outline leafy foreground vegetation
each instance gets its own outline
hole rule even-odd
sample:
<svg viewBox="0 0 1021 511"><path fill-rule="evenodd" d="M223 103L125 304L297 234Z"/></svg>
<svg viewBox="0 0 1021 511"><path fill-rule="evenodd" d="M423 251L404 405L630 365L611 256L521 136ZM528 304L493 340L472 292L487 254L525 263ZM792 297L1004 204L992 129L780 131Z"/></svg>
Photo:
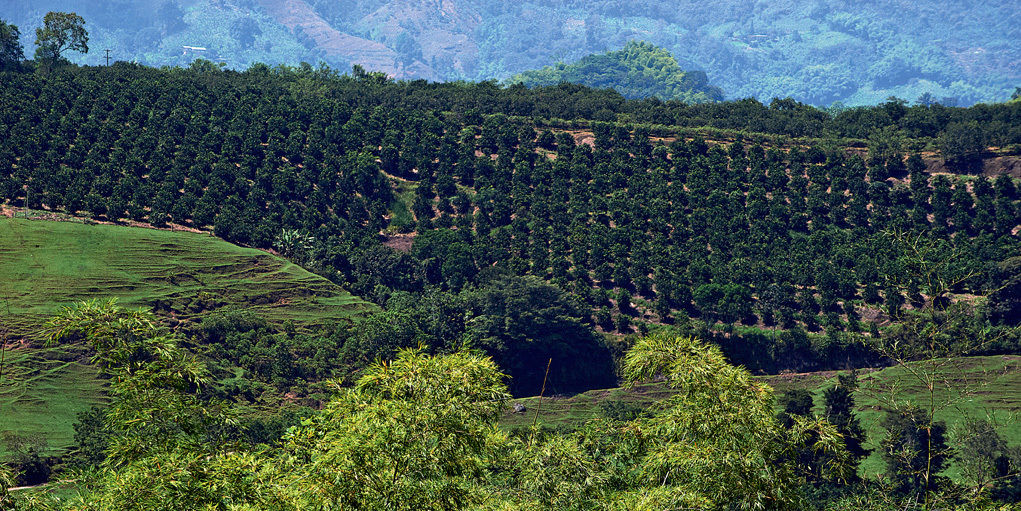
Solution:
<svg viewBox="0 0 1021 511"><path fill-rule="evenodd" d="M742 369L729 365L718 348L687 337L662 332L638 339L623 360L623 379L630 385L644 385L655 378L671 395L646 413L590 422L572 433L527 428L510 433L498 428L498 418L509 396L502 372L490 358L469 350L431 356L418 349L402 350L392 361L372 363L352 387L338 386L323 408L294 423L276 442L252 443L237 434L234 406L202 391L210 376L208 367L182 347L179 339L146 310L121 308L111 303L86 302L65 309L46 324L53 342L87 345L94 352L92 362L111 375L111 402L86 434L79 435L75 458L82 469L74 473L79 494L58 501L43 493L7 495L11 477L4 471L0 494L7 508L20 509L439 509L613 509L730 508L807 509L825 503L828 509L905 509L904 503L888 497L905 489L920 508L1002 509L993 500L1017 498L1021 454L1005 448L993 430L991 452L967 453L969 478L958 486L946 482L917 495L911 488L918 468L893 455L883 457L895 470L891 484L857 477L855 467L863 455L861 426L853 414L855 380L842 378L824 391L824 411L799 410L798 399L781 399L779 415L772 388ZM920 455L912 446L896 451L900 441L918 441L919 430L889 425L884 452L901 452L914 464ZM1004 463L1006 476L996 475Z"/></svg>
<svg viewBox="0 0 1021 511"><path fill-rule="evenodd" d="M990 356L986 357L965 357L939 368L936 375L940 380L954 382L952 387L941 390L939 399L952 403L936 415L951 430L964 427L969 418L984 417L996 424L1005 441L1013 446L1021 443L1021 358L1014 356ZM500 419L501 427L512 429L529 426L538 414L538 424L560 431L582 430L589 421L633 417L650 413L677 391L664 384L649 383L619 388L592 390L569 397L513 399L512 403L523 405L524 411L516 412L511 408L506 409ZM886 434L882 421L892 395L903 401L918 404L928 398L924 387L909 373L920 368L925 362L912 362L906 367L892 367L857 373L858 387L855 393L855 411L865 431L868 445L878 445ZM811 397L811 413L825 413L825 391L839 383L838 375L847 375L850 371L823 371L825 372L758 376L754 378L772 387L779 398L807 391ZM884 470L881 454L877 450L862 462L862 473L874 477ZM955 463L950 469L955 475L961 472ZM777 411L783 410L782 398L777 400Z"/></svg>
<svg viewBox="0 0 1021 511"><path fill-rule="evenodd" d="M792 457L796 439L808 439L816 451L831 456L824 478L846 477L847 463L836 429L821 419L794 421L792 436L773 416L771 390L725 362L719 350L688 337L652 336L637 342L625 361L626 380L635 382L661 375L680 392L660 415L634 422L613 424L575 436L507 435L497 428L497 416L509 395L496 365L487 358L467 351L433 357L416 350L403 350L392 362L373 364L352 388L340 388L326 406L287 431L280 444L253 446L230 440L230 405L203 399L201 390L209 374L150 313L87 302L65 310L47 325L51 336L58 342L86 342L95 352L94 362L112 375L110 407L105 411L102 462L95 471L80 474L83 494L64 505L72 509L188 509L251 506L274 509L343 508L373 509L564 508L652 509L682 506L799 508L803 502L799 487L806 477ZM28 508L61 504L40 500L21 503Z"/></svg>

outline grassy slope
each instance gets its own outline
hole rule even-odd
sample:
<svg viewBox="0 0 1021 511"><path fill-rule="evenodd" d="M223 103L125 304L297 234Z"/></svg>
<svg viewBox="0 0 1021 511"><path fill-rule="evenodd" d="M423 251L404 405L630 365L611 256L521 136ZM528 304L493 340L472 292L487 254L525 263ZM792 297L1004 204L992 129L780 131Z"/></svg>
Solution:
<svg viewBox="0 0 1021 511"><path fill-rule="evenodd" d="M259 250L240 247L205 234L66 222L33 221L0 217L0 333L32 337L44 320L61 307L83 299L116 297L123 306L148 306L156 299L172 302L179 318L195 318L209 311L195 307L197 298L208 304L246 306L275 323L291 320L299 327L348 320L375 307L339 287L283 259ZM66 447L72 441L72 425L77 413L104 401L103 382L94 369L78 361L87 358L71 347L19 347L7 352L6 368L0 386L0 431L45 438L50 452Z"/></svg>
<svg viewBox="0 0 1021 511"><path fill-rule="evenodd" d="M184 319L200 316L216 305L236 305L248 307L272 322L292 321L299 326L350 319L354 315L375 307L325 279L311 273L288 261L259 250L237 246L205 234L66 222L44 222L0 217L0 300L10 300L10 327L13 334L29 334L61 306L85 299L116 297L122 306L151 306L155 300L171 303L176 317Z"/></svg>
<svg viewBox="0 0 1021 511"><path fill-rule="evenodd" d="M936 393L937 400L951 403L936 413L936 418L945 421L951 430L966 418L990 418L1011 445L1021 445L1021 356L964 357L937 370L935 381L950 383L956 390L951 394L940 392ZM904 368L893 367L859 375L860 387L856 395L859 417L869 436L868 447L874 447L882 439L881 420L890 396L899 402L911 402L923 407L929 398L924 386ZM601 404L608 401L620 401L650 406L670 396L673 391L659 384L645 384L628 389L593 390L567 398L544 399L540 411L540 423L551 426L578 426L585 421L602 417ZM817 413L822 413L823 390L836 384L836 371L825 372L758 377L772 386L778 394L798 388L806 388L814 394ZM527 407L526 413L505 412L500 424L508 428L531 425L538 398L515 399ZM862 470L870 475L883 470L882 459L874 453L863 463Z"/></svg>
<svg viewBox="0 0 1021 511"><path fill-rule="evenodd" d="M13 433L33 443L42 442L45 453L55 453L71 444L73 440L73 425L79 413L107 402L104 390L105 384L95 368L70 359L72 354L63 348L46 348L42 349L20 349L8 352L3 380L0 384L0 433ZM3 442L0 442L0 454L5 451Z"/></svg>

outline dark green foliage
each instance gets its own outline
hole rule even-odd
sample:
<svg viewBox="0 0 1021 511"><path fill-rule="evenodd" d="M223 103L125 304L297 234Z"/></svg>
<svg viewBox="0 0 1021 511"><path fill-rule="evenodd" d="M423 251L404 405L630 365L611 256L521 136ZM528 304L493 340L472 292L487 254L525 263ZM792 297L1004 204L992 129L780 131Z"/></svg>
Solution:
<svg viewBox="0 0 1021 511"><path fill-rule="evenodd" d="M511 376L510 387L514 395L535 395L542 386L547 362L552 359L546 391L553 394L612 386L615 380L612 356L602 341L588 325L588 313L571 297L558 288L533 277L500 279L489 286L466 295L467 315L465 337L472 347L483 349Z"/></svg>
<svg viewBox="0 0 1021 511"><path fill-rule="evenodd" d="M85 468L97 466L106 459L106 453L112 432L105 423L106 411L98 406L87 411L79 413L74 426L74 444L71 450L71 464L80 468Z"/></svg>
<svg viewBox="0 0 1021 511"><path fill-rule="evenodd" d="M346 348L352 337L348 330L338 325L326 325L317 333L299 333L294 331L293 324L273 325L253 313L236 309L227 309L207 316L193 331L195 338L203 344L205 354L220 363L210 365L220 370L216 392L243 401L254 402L269 383L285 390L296 380L319 381L340 375L351 369L352 361L344 358ZM366 342L365 350L384 349ZM366 356L369 361L380 352L375 350ZM232 366L242 368L240 375L233 371ZM359 367L364 359L358 357Z"/></svg>
<svg viewBox="0 0 1021 511"><path fill-rule="evenodd" d="M836 427L843 436L845 446L856 466L870 451L864 448L863 444L866 440L866 434L854 412L855 406L855 400L854 393L858 386L857 373L853 371L848 374L839 374L838 379L838 384L824 390L824 415L827 420ZM857 479L856 473L851 480Z"/></svg>
<svg viewBox="0 0 1021 511"><path fill-rule="evenodd" d="M972 121L963 123L953 123L947 126L938 139L938 146L944 158L951 161L959 161L975 155L985 149L985 143L983 139L983 133L977 122Z"/></svg>
<svg viewBox="0 0 1021 511"><path fill-rule="evenodd" d="M927 412L919 408L908 408L903 410L889 412L883 422L883 428L888 432L880 447L888 475L898 490L905 493L917 493L928 492L938 488L943 480L939 475L947 467L951 457L951 448L947 445L946 424L940 421L932 421Z"/></svg>
<svg viewBox="0 0 1021 511"><path fill-rule="evenodd" d="M778 404L782 407L782 411L778 414L778 418L783 425L788 428L792 425L794 416L805 417L810 417L813 405L812 394L806 389L796 389L781 395L778 400Z"/></svg>
<svg viewBox="0 0 1021 511"><path fill-rule="evenodd" d="M650 415L640 404L624 401L608 401L600 402L600 412L608 419L618 421L630 421Z"/></svg>
<svg viewBox="0 0 1021 511"><path fill-rule="evenodd" d="M39 485L48 482L52 470L52 460L42 455L46 448L45 440L40 436L23 436L4 431L0 437L0 443L10 455L6 462L17 476L17 486Z"/></svg>
<svg viewBox="0 0 1021 511"><path fill-rule="evenodd" d="M17 26L0 19L0 71L7 71L17 69L24 58L23 47L20 38L20 32Z"/></svg>
<svg viewBox="0 0 1021 511"><path fill-rule="evenodd" d="M354 328L355 334L345 343L343 351L346 357L358 360L362 366L373 361L390 359L401 349L416 347L420 343L424 341L423 333L419 329L417 319L406 313L399 311L382 311L359 321Z"/></svg>
<svg viewBox="0 0 1021 511"><path fill-rule="evenodd" d="M996 322L1012 325L1021 324L1021 257L1012 257L997 264L996 278L997 282L993 290L989 295L989 307L991 319Z"/></svg>
<svg viewBox="0 0 1021 511"><path fill-rule="evenodd" d="M695 289L694 294L695 305L710 323L720 320L726 323L731 323L744 319L751 315L752 309L751 295L747 288L736 284L705 284Z"/></svg>

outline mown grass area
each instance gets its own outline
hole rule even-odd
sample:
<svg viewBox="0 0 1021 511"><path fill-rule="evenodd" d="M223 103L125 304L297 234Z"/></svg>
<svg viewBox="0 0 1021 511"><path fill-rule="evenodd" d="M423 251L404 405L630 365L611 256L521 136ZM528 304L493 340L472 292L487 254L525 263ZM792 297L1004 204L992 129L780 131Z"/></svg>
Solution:
<svg viewBox="0 0 1021 511"><path fill-rule="evenodd" d="M535 418L537 406L539 410L538 422L543 425L553 427L577 427L590 420L605 417L602 409L603 403L617 402L648 408L668 398L675 392L661 383L636 384L633 388L619 388L592 390L569 397L552 396L543 398L540 404L538 397L514 399L511 404L519 403L527 407L523 413L514 413L510 407L501 417L500 426L509 429L530 426Z"/></svg>
<svg viewBox="0 0 1021 511"><path fill-rule="evenodd" d="M871 446L875 447L882 438L881 424L885 410L893 404L900 405L910 403L930 410L930 397L935 404L935 418L946 423L951 433L967 419L986 419L997 426L998 431L1012 445L1021 445L1021 356L962 357L944 365L943 361L915 363L912 368L894 367L860 376L861 387L857 394L860 420L868 432ZM881 472L883 468L882 459L875 451L863 464L862 470L870 474ZM912 373L916 371L920 374L930 373L935 376L934 392L930 393L926 387L925 381ZM949 474L954 475L957 471L950 469Z"/></svg>
<svg viewBox="0 0 1021 511"><path fill-rule="evenodd" d="M180 320L194 320L222 307L243 307L278 325L290 320L299 330L353 319L377 308L334 284L286 260L259 250L237 246L206 234L119 226L0 218L0 334L10 341L0 386L0 431L44 439L48 452L57 452L71 444L76 414L105 401L103 380L87 362L88 356L77 346L43 347L39 328L60 308L82 300L116 298L121 306L151 307L159 302L158 314ZM25 339L21 345L12 339Z"/></svg>
<svg viewBox="0 0 1021 511"><path fill-rule="evenodd" d="M859 375L859 388L856 394L858 416L868 435L868 447L875 448L883 438L882 421L889 406L908 403L927 408L931 396L934 402L943 404L936 410L935 419L945 421L950 431L970 418L988 418L1011 445L1021 445L1021 356L963 357L947 363L943 361L913 363L910 368L890 367L875 371L862 371ZM617 402L648 408L669 397L674 392L663 384L639 384L631 389L618 388L590 391L570 397L544 398L540 407L539 423L551 427L577 427L587 421L604 417L604 403ZM756 378L771 385L777 395L799 388L807 389L813 394L816 413L823 413L823 391L836 384L837 371L762 376ZM507 429L532 425L539 398L531 397L512 401L526 406L525 413L514 413L510 407L501 418L501 426ZM861 464L864 474L875 474L883 471L883 462L878 453L874 453ZM914 374L931 374L935 390L931 395L924 380ZM948 474L954 475L953 467Z"/></svg>
<svg viewBox="0 0 1021 511"><path fill-rule="evenodd" d="M40 445L44 454L54 454L71 445L73 440L73 426L79 413L108 402L104 391L105 384L95 368L82 362L83 357L73 349L66 347L51 347L39 349L17 348L6 353L3 376L0 386L0 433L16 435L30 444ZM6 454L5 442L0 441L0 455Z"/></svg>
<svg viewBox="0 0 1021 511"><path fill-rule="evenodd" d="M244 306L275 324L291 321L300 328L329 322L346 321L375 307L322 277L315 275L284 259L260 250L237 246L206 234L116 226L0 218L0 305L10 335L30 336L51 315L62 307L81 300L117 298L121 306L152 306L159 303L178 319L194 319L223 306Z"/></svg>

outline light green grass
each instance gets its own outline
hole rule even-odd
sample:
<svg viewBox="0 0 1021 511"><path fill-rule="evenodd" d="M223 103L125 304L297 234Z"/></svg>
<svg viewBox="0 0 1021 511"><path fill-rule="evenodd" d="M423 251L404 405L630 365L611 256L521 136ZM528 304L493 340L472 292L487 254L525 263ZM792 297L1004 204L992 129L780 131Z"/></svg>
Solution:
<svg viewBox="0 0 1021 511"><path fill-rule="evenodd" d="M938 377L933 396L937 420L944 421L951 432L968 419L989 419L1010 445L1021 445L1021 357L1016 356L966 357L932 372ZM930 395L923 382L902 367L891 367L879 372L861 376L861 389L857 393L859 417L869 435L870 447L876 447L883 437L881 423L892 397L897 406L909 403L930 410ZM862 465L864 473L873 474L883 471L882 459L875 451ZM920 362L915 368L922 369L928 363Z"/></svg>
<svg viewBox="0 0 1021 511"><path fill-rule="evenodd" d="M666 399L675 392L662 384L639 384L630 389L618 388L592 390L569 397L544 397L540 405L538 397L516 399L512 402L524 404L527 410L523 413L514 413L508 410L501 416L500 426L509 429L525 426L530 426L535 418L537 407L539 411L538 422L543 425L555 427L579 427L587 421L603 417L601 405L610 401L631 403L644 407L648 407Z"/></svg>
<svg viewBox="0 0 1021 511"><path fill-rule="evenodd" d="M17 435L32 443L41 442L42 452L52 455L72 444L73 428L77 414L107 402L104 390L105 384L95 368L80 362L84 357L64 347L40 349L20 348L7 352L3 377L0 383L0 432ZM0 455L6 452L5 446L0 441Z"/></svg>
<svg viewBox="0 0 1021 511"><path fill-rule="evenodd" d="M31 340L31 345L9 350L0 387L0 431L44 439L50 453L70 446L76 414L104 401L104 383L78 346L43 348L37 332L46 319L63 307L82 300L116 298L121 306L150 306L157 300L171 304L175 319L194 320L220 307L234 306L248 309L276 324L291 320L297 328L306 329L334 322L351 321L357 316L377 308L338 286L286 260L259 250L236 246L206 234L104 225L0 218L0 335Z"/></svg>
<svg viewBox="0 0 1021 511"><path fill-rule="evenodd" d="M415 191L417 187L417 183L392 176L390 178L394 191L394 198L389 206L389 210L391 217L389 230L393 232L407 232L412 229L415 221L410 209L411 205L413 204Z"/></svg>
<svg viewBox="0 0 1021 511"><path fill-rule="evenodd" d="M178 319L192 319L224 305L246 307L272 322L292 321L300 327L347 320L375 307L327 280L284 259L256 249L240 247L205 234L115 226L0 218L0 310L12 334L29 335L59 308L81 300L116 298L122 306L150 306L158 300L171 305Z"/></svg>
<svg viewBox="0 0 1021 511"><path fill-rule="evenodd" d="M964 357L945 364L942 360L917 362L909 367L890 367L879 371L864 373L859 376L860 387L856 393L857 414L868 435L867 447L875 449L886 435L881 425L887 410L911 404L926 409L934 409L936 420L945 422L951 433L968 419L986 419L991 421L1010 445L1021 445L1021 356L989 356L985 357ZM808 388L813 395L816 413L823 413L823 391L836 383L836 373L826 372L792 376L783 375L764 377L779 394L797 388ZM863 463L861 469L864 474L873 475L884 472L884 465L879 452L873 452ZM934 392L930 394L923 380L918 375L933 374ZM957 472L952 467L948 474L954 476Z"/></svg>

